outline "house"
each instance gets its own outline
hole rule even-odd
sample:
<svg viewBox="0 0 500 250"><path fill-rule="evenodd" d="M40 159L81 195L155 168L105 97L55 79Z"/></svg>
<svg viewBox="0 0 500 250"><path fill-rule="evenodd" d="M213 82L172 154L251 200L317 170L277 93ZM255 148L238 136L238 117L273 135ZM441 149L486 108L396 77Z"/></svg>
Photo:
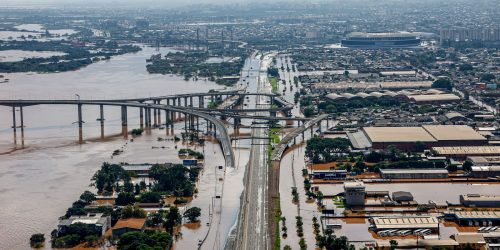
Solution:
<svg viewBox="0 0 500 250"><path fill-rule="evenodd" d="M81 223L91 225L97 234L101 236L111 227L111 216L106 216L102 213L91 213L81 216L72 216L67 219L60 220L57 229L58 236L60 234L64 234L68 228L72 225L76 223Z"/></svg>
<svg viewBox="0 0 500 250"><path fill-rule="evenodd" d="M140 232L144 231L145 228L146 218L130 218L126 219L121 219L117 221L117 222L112 229L112 233L113 237L118 237L123 234L129 232Z"/></svg>

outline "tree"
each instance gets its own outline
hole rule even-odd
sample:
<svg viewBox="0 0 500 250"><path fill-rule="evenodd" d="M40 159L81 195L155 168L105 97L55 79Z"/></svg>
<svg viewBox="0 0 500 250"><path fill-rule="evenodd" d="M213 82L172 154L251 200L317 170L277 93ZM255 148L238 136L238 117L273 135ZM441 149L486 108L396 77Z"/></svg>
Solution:
<svg viewBox="0 0 500 250"><path fill-rule="evenodd" d="M81 200L87 203L88 204L92 203L91 202L96 200L96 197L92 192L88 191L83 191L85 192L81 194L80 199Z"/></svg>
<svg viewBox="0 0 500 250"><path fill-rule="evenodd" d="M194 222L198 221L198 217L201 216L201 209L198 207L192 207L190 208L184 212L183 217L188 218L188 219L190 222Z"/></svg>
<svg viewBox="0 0 500 250"><path fill-rule="evenodd" d="M155 192L146 192L142 194L141 194L140 198L140 202L143 203L156 203L160 202L161 196L159 193Z"/></svg>
<svg viewBox="0 0 500 250"><path fill-rule="evenodd" d="M147 214L146 214L145 210L137 206L133 206L129 205L122 209L121 213L121 217L125 219L128 218L145 218Z"/></svg>
<svg viewBox="0 0 500 250"><path fill-rule="evenodd" d="M38 233L37 234L33 234L30 238L30 246L33 248L39 248L43 247L45 240L44 234Z"/></svg>
<svg viewBox="0 0 500 250"><path fill-rule="evenodd" d="M432 88L439 88L446 89L450 91L452 90L453 86L450 79L448 78L440 78L438 79L432 83Z"/></svg>
<svg viewBox="0 0 500 250"><path fill-rule="evenodd" d="M462 166L465 171L472 171L472 169L473 163L471 161L467 160L463 163L463 165Z"/></svg>
<svg viewBox="0 0 500 250"><path fill-rule="evenodd" d="M123 234L120 238L118 242L118 250L142 250L165 249L169 249L172 243L172 238L170 234L165 232L151 231L146 232L130 232Z"/></svg>
<svg viewBox="0 0 500 250"><path fill-rule="evenodd" d="M118 196L115 201L115 204L119 206L126 206L132 204L134 204L136 200L135 201L135 196L133 193L127 192L121 192L123 193L119 193Z"/></svg>
<svg viewBox="0 0 500 250"><path fill-rule="evenodd" d="M395 240L391 240L389 241L391 250L397 249L395 248L398 246L398 242Z"/></svg>
<svg viewBox="0 0 500 250"><path fill-rule="evenodd" d="M338 154L346 152L349 148L351 144L349 140L344 138L326 138L314 137L307 141L306 152L305 151L306 156L310 158L314 163L327 162L331 162L335 160Z"/></svg>
<svg viewBox="0 0 500 250"><path fill-rule="evenodd" d="M485 82L489 82L495 79L496 78L495 75L494 75L490 73L485 73L487 74L482 74L480 80L481 78L481 81Z"/></svg>
<svg viewBox="0 0 500 250"><path fill-rule="evenodd" d="M173 232L173 228L178 225L182 222L182 218L178 208L176 207L171 207L166 217L165 227L167 231L172 232Z"/></svg>

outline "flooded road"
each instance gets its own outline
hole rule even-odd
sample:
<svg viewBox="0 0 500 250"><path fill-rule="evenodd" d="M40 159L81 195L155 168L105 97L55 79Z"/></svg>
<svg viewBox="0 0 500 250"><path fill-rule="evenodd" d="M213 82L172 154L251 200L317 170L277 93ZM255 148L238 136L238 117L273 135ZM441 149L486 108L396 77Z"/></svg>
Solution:
<svg viewBox="0 0 500 250"><path fill-rule="evenodd" d="M42 232L49 240L51 231L57 224L57 220L85 189L89 189L90 179L104 161L115 162L146 163L179 162L172 141L157 142L157 138L165 135L165 130L153 130L151 135L144 135L130 142L117 135L121 132L120 113L119 108L105 108L105 142L93 139L100 137L100 125L96 119L99 113L98 107L90 106L83 106L83 133L86 143L78 145L78 127L73 123L77 118L76 107L64 106L36 106L24 108L24 147L21 143L19 128L17 142L15 145L12 130L12 114L10 108L0 106L0 199L4 201L0 207L0 249L27 249L30 234ZM3 75L11 80L7 83L0 83L0 99L74 99L76 93L83 99L126 98L174 94L178 93L199 92L222 88L214 83L202 80L185 82L181 77L165 75L149 75L145 68L145 60L157 52L152 48L145 47L141 52L114 57L109 61L99 62L77 71L51 74L19 73ZM219 144L207 143L205 150L207 154L207 171L200 177L200 193L209 191L209 186L203 189L202 185L214 179L209 176L210 169L223 163ZM139 127L139 110L129 109L129 129ZM201 195L192 202L202 208L202 221L208 210ZM124 147L124 153L117 157L111 158L111 154L114 150ZM221 235L228 230L232 223L226 223L221 229ZM186 238L196 232L182 229ZM159 51L164 54L173 50L163 48ZM239 200L227 204L236 208ZM151 147L163 143L164 149ZM224 218L229 217L236 212L229 212ZM232 195L238 198L240 194L236 192Z"/></svg>

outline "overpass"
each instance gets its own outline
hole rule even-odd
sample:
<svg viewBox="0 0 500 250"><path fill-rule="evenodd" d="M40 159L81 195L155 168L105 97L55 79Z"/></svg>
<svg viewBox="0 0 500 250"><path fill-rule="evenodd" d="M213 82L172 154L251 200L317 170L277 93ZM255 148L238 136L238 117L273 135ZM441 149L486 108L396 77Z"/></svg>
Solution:
<svg viewBox="0 0 500 250"><path fill-rule="evenodd" d="M166 112L167 124L173 131L173 122L177 112L186 116L185 122L192 122L192 117L198 117L206 120L210 123L210 127L215 126L215 136L217 139L217 130L219 133L219 137L225 160L226 166L231 167L235 167L234 153L231 146L231 141L227 129L222 121L206 113L188 108L157 104L111 101L72 100L0 100L0 106L8 106L13 108L13 129L16 134L16 125L15 108L20 106L21 124L20 128L23 132L24 125L23 112L23 107L38 105L76 105L78 108L79 139L82 143L82 129L83 125L82 114L82 105L96 105L100 106L101 136L103 136L104 119L103 106L117 106L121 107L122 131L124 135L128 133L127 126L127 107L140 108L141 127L143 124L143 117L145 122L146 127L151 127L151 110L162 110Z"/></svg>

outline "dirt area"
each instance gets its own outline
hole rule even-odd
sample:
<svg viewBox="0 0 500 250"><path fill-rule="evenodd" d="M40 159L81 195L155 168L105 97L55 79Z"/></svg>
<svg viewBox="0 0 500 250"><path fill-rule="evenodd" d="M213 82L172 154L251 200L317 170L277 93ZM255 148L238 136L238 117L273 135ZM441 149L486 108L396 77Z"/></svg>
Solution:
<svg viewBox="0 0 500 250"><path fill-rule="evenodd" d="M479 227L469 226L461 226L454 222L450 221L444 221L443 224L447 227L454 227L460 232L478 232L476 231L480 228Z"/></svg>

